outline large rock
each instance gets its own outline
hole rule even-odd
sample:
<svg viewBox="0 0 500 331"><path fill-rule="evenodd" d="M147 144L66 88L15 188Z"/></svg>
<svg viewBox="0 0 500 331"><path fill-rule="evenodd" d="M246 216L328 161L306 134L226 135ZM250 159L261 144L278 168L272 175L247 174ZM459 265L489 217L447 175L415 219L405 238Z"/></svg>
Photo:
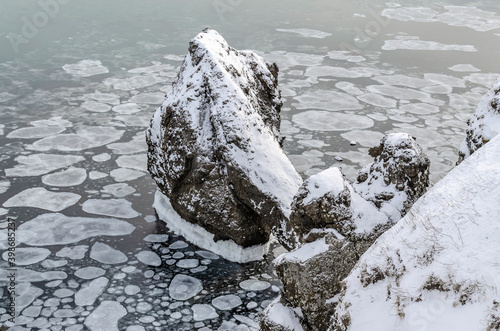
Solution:
<svg viewBox="0 0 500 331"><path fill-rule="evenodd" d="M280 146L281 138L279 134L281 100L277 85L278 67L267 63L252 51L239 51L229 46L215 30L205 30L190 41L189 50L171 91L160 108L156 111L147 132L148 152L148 168L160 191L169 198L173 208L184 220L201 226L215 236L214 240L232 240L243 247L247 247L267 242L272 229L281 226L289 216L292 198L302 181Z"/></svg>
<svg viewBox="0 0 500 331"><path fill-rule="evenodd" d="M335 315L329 330L369 331L396 330L498 330L500 326L500 266L499 262L500 240L499 222L500 208L500 136L496 136L453 170L417 201L405 218L381 236L363 256L344 282Z"/></svg>
<svg viewBox="0 0 500 331"><path fill-rule="evenodd" d="M337 302L336 298L341 291L343 278L347 277L359 259L378 237L394 225L420 195L424 193L428 185L429 161L412 138L405 134L398 133L385 136L377 147L371 149L371 155L375 158L374 163L362 169L354 186L349 183L338 168L330 168L308 178L301 186L292 203L292 212L290 216L288 242L295 242L296 249L277 258L274 262L277 274L283 284L279 307L271 306L264 311L260 327L264 330L288 330L290 326L279 328L279 322L272 316L277 316L276 307L293 315L299 308L302 314L299 325L294 330L325 330L330 326Z"/></svg>
<svg viewBox="0 0 500 331"><path fill-rule="evenodd" d="M493 138L500 133L500 77L494 84L492 88L484 95L475 112L467 122L468 126L466 133L466 137L460 147L458 164L468 157Z"/></svg>
<svg viewBox="0 0 500 331"><path fill-rule="evenodd" d="M426 190L429 184L429 173L430 161L413 138L406 133L393 133L385 136L378 145L369 150L370 155L374 158L374 162L361 170L358 175L357 180L353 185L357 192L366 199L374 203L395 222L403 217L415 202Z"/></svg>

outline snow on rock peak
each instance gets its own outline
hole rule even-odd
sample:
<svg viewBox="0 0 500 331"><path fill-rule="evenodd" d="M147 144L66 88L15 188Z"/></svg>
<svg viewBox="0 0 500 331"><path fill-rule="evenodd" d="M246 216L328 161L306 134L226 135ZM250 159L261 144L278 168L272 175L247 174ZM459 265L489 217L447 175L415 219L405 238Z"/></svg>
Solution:
<svg viewBox="0 0 500 331"><path fill-rule="evenodd" d="M207 29L200 33L190 42L189 49L172 89L161 106L155 113L147 131L148 153L148 168L162 193L167 196L176 212L188 222L200 225L215 236L214 240L232 240L243 247L247 247L267 242L272 229L289 216L293 196L303 182L280 147L281 139L279 132L281 102L277 83L278 69L275 64L268 64L258 55L250 51L238 51L231 47L216 31Z"/></svg>
<svg viewBox="0 0 500 331"><path fill-rule="evenodd" d="M460 147L458 164L500 133L500 76L490 90L484 95L475 112L467 122L468 126L466 133L466 137Z"/></svg>

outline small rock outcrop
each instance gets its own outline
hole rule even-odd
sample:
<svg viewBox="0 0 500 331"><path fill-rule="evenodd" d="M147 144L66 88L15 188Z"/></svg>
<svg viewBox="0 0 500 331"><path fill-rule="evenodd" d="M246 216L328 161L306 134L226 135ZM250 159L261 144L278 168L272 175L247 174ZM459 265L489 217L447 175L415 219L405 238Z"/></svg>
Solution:
<svg viewBox="0 0 500 331"><path fill-rule="evenodd" d="M369 151L374 158L374 163L362 169L355 184L351 186L338 168L330 168L308 178L302 185L293 200L288 232L295 236L290 235L289 242L296 242L296 249L277 258L274 262L277 274L283 284L281 296L265 309L261 323L261 330L326 330L329 326L337 304L337 298L342 288L342 280L347 277L359 259L380 235L393 226L425 191L429 183L429 161L413 138L405 134L398 133L385 136L378 145ZM280 322L272 318L278 315L276 308L282 311L288 309L290 315L297 315L295 328L287 327L279 328Z"/></svg>
<svg viewBox="0 0 500 331"><path fill-rule="evenodd" d="M336 299L338 303L329 328L323 330L338 331L366 331L369 324L371 330L482 330L487 331L498 330L500 326L500 281L498 277L500 270L499 258L500 242L499 220L500 210L499 198L500 194L500 135L490 141L449 173L416 202L409 213L393 227L381 236L363 256L347 278L343 281L341 294Z"/></svg>
<svg viewBox="0 0 500 331"><path fill-rule="evenodd" d="M200 226L214 235L214 240L233 240L236 244L246 247L266 243L273 228L277 229L289 216L292 198L302 181L289 160L281 149L280 124L281 95L277 88L278 67L274 64L268 64L258 55L250 51L238 51L231 47L216 31L207 29L195 37L189 44L189 50L171 91L154 115L147 133L148 153L148 169L163 194L168 197L173 208L184 220Z"/></svg>
<svg viewBox="0 0 500 331"><path fill-rule="evenodd" d="M458 164L468 157L497 135L500 133L500 77L494 84L492 88L484 95L475 112L467 122L468 126L466 133L466 137L460 146Z"/></svg>

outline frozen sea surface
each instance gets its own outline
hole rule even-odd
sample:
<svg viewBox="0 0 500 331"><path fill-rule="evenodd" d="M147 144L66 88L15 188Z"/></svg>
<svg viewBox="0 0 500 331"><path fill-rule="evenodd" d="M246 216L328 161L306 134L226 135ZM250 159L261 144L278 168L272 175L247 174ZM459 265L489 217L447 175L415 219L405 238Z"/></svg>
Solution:
<svg viewBox="0 0 500 331"><path fill-rule="evenodd" d="M279 66L279 83L283 100L281 132L286 138L283 148L303 178L339 164L352 181L360 168L372 161L367 151L386 133L404 131L415 137L431 160L431 178L434 183L455 166L458 148L465 134L466 121L483 95L498 75L497 54L500 50L500 7L497 2L484 0L460 5L450 0L440 3L410 0L400 4L368 1L303 2L296 0L277 0L280 11L265 10L255 2L222 1L228 11L221 11L211 2L195 0L191 6L158 1L158 7L137 3L124 5L116 0L96 3L67 2L51 20L15 52L7 33L22 33L21 17L32 18L40 9L35 2L20 0L1 7L11 19L0 21L0 53L0 256L0 326L10 317L2 303L7 302L6 217L13 217L17 226L17 263L18 301L16 322L20 330L212 330L256 330L260 312L279 294L280 285L271 267L275 246L261 261L239 264L224 259L176 234L157 218L153 205L156 188L146 170L146 146L144 133L153 112L171 88L192 37L208 25L216 28L236 49L252 49ZM135 19L123 21L133 11Z"/></svg>

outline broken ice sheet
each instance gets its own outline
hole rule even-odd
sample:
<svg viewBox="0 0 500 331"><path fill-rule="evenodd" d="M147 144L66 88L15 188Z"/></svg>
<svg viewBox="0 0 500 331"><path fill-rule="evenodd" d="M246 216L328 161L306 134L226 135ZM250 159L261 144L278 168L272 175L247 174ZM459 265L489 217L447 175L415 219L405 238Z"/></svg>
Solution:
<svg viewBox="0 0 500 331"><path fill-rule="evenodd" d="M49 174L42 177L42 182L46 185L50 186L63 187L70 187L79 185L83 183L87 177L87 173L84 168L80 168L70 167L68 169L54 173Z"/></svg>
<svg viewBox="0 0 500 331"><path fill-rule="evenodd" d="M127 235L131 233L135 230L134 226L124 221L110 218L99 218L71 217L56 213L49 213L38 216L33 219L22 224L18 228L18 241L31 246L41 246L64 245L78 242L81 240L98 236L118 236Z"/></svg>
<svg viewBox="0 0 500 331"><path fill-rule="evenodd" d="M8 200L2 205L5 207L32 207L39 208L51 211L61 211L75 204L80 200L81 196L75 193L61 192L52 192L39 187L37 188L31 188L21 192Z"/></svg>
<svg viewBox="0 0 500 331"><path fill-rule="evenodd" d="M34 154L27 156L19 156L14 159L19 164L10 169L5 169L6 177L14 177L37 176L45 174L58 169L64 168L84 160L86 159L82 156L70 155L44 154Z"/></svg>
<svg viewBox="0 0 500 331"><path fill-rule="evenodd" d="M62 66L63 70L70 74L74 76L84 77L88 77L109 72L107 68L102 65L101 61L97 60L83 60L75 64L66 64Z"/></svg>
<svg viewBox="0 0 500 331"><path fill-rule="evenodd" d="M16 262L15 260L16 265L23 266L35 264L44 260L51 254L50 250L43 248L27 248L21 247L23 248L16 248L15 255ZM2 258L7 262L9 257L9 252L5 251L2 255Z"/></svg>

